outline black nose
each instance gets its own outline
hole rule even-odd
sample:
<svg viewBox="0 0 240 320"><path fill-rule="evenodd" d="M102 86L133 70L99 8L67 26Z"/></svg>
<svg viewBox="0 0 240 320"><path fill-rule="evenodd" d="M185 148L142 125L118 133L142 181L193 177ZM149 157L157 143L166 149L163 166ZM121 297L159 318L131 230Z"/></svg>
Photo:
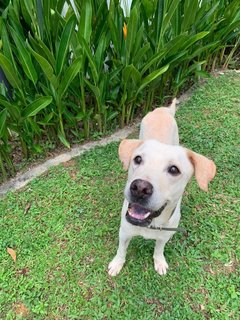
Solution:
<svg viewBox="0 0 240 320"><path fill-rule="evenodd" d="M136 199L145 199L149 198L152 194L153 192L153 188L152 184L147 181L139 179L135 179L131 184L130 187L131 196L135 198Z"/></svg>

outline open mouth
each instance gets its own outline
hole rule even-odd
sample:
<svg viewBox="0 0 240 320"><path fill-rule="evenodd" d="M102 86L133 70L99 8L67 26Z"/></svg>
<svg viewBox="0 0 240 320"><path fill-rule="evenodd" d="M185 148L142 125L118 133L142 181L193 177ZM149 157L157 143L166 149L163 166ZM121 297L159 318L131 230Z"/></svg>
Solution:
<svg viewBox="0 0 240 320"><path fill-rule="evenodd" d="M149 226L151 223L153 218L155 218L160 215L162 211L163 211L167 204L166 202L159 210L155 211L150 210L138 204L134 203L129 203L128 209L126 214L126 218L128 222L134 225L139 226Z"/></svg>

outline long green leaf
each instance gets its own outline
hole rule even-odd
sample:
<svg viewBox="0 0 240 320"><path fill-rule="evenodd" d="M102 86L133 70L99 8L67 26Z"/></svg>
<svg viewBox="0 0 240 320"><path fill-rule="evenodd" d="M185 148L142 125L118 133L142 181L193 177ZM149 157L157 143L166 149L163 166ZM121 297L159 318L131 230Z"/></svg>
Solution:
<svg viewBox="0 0 240 320"><path fill-rule="evenodd" d="M20 20L21 15L20 13L19 2L17 1L9 1L9 5L7 8L7 17L10 22L10 25L14 27L16 31L17 29L22 36L23 36L24 33L23 30Z"/></svg>
<svg viewBox="0 0 240 320"><path fill-rule="evenodd" d="M158 53L154 55L149 59L148 63L146 63L141 71L141 75L143 76L146 71L148 71L153 64L161 62L162 57L164 57L166 50L167 49L164 49Z"/></svg>
<svg viewBox="0 0 240 320"><path fill-rule="evenodd" d="M3 45L3 53L10 61L12 65L15 70L16 73L18 73L14 57L13 56L11 45L9 39L8 34L5 23L3 21L2 26L2 28L1 33Z"/></svg>
<svg viewBox="0 0 240 320"><path fill-rule="evenodd" d="M20 107L12 102L9 102L5 97L0 94L0 106L4 106L8 111L12 118L18 121L20 119L21 115L20 111Z"/></svg>
<svg viewBox="0 0 240 320"><path fill-rule="evenodd" d="M154 27L155 43L158 43L159 41L162 25L164 14L164 0L158 0L154 20ZM157 51L157 46L155 46L156 48Z"/></svg>
<svg viewBox="0 0 240 320"><path fill-rule="evenodd" d="M84 79L84 81L89 88L93 93L95 95L96 99L100 101L100 91L98 87L93 85L86 79Z"/></svg>
<svg viewBox="0 0 240 320"><path fill-rule="evenodd" d="M131 79L132 82L133 80L136 85L140 82L141 78L141 74L140 73L133 64L132 64L125 67L122 72L123 77L123 81L126 86L127 84Z"/></svg>
<svg viewBox="0 0 240 320"><path fill-rule="evenodd" d="M33 65L30 54L29 53L23 40L16 31L12 28L11 27L12 36L17 48L19 56L19 61L20 59L21 64L26 75L35 85L36 83L38 78L37 73Z"/></svg>
<svg viewBox="0 0 240 320"><path fill-rule="evenodd" d="M211 24L214 20L213 21L212 16L217 8L218 8L219 4L220 1L217 1L213 6L212 5L210 9L207 13L204 9L204 5L208 4L206 3L208 2L203 2L203 7L200 9L203 9L205 11L204 13L202 12L199 10L197 14L199 14L201 12L202 14L199 19L197 17L196 20L196 27L202 27L206 22L208 25L211 20Z"/></svg>
<svg viewBox="0 0 240 320"><path fill-rule="evenodd" d="M114 22L114 21L110 15L108 17L108 25L111 36L111 39L113 43L113 49L118 55L120 52L120 46L119 35L118 30Z"/></svg>
<svg viewBox="0 0 240 320"><path fill-rule="evenodd" d="M61 100L65 92L68 88L70 84L80 70L82 65L82 60L83 59L79 58L75 60L72 65L68 68L63 76L63 77L58 89L58 99Z"/></svg>
<svg viewBox="0 0 240 320"><path fill-rule="evenodd" d="M99 73L97 71L97 67L94 60L93 55L87 43L83 37L80 37L80 40L83 48L87 56L89 61L90 67L94 81L95 84L99 83L98 82L99 77Z"/></svg>
<svg viewBox="0 0 240 320"><path fill-rule="evenodd" d="M144 25L142 24L140 28L139 28L135 37L135 43L131 54L132 56L132 62L133 60L141 49L144 44L145 44L144 37ZM138 62L140 62L139 60Z"/></svg>
<svg viewBox="0 0 240 320"><path fill-rule="evenodd" d="M3 70L6 77L10 84L13 88L17 88L20 89L21 87L21 83L19 79L17 74L16 73L14 68L9 59L5 57L1 52L0 55L0 65Z"/></svg>
<svg viewBox="0 0 240 320"><path fill-rule="evenodd" d="M64 135L60 132L58 132L58 137L63 144L64 145L68 148L70 149L70 145L68 141L66 139Z"/></svg>
<svg viewBox="0 0 240 320"><path fill-rule="evenodd" d="M136 54L133 59L133 64L137 66L139 65L137 64L141 64L141 61L146 53L148 52L150 48L150 44L148 43L142 47Z"/></svg>
<svg viewBox="0 0 240 320"><path fill-rule="evenodd" d="M33 15L32 16L33 8L33 1L25 0L20 1L19 3L21 7L21 13L23 17L23 18L27 23L30 27L32 21Z"/></svg>
<svg viewBox="0 0 240 320"><path fill-rule="evenodd" d="M54 69L55 69L55 66L56 62L52 52L46 45L42 40L36 37L36 39L29 35L29 39L30 43L34 49L37 53L43 56L47 59Z"/></svg>
<svg viewBox="0 0 240 320"><path fill-rule="evenodd" d="M131 13L129 21L127 25L127 29L126 48L126 63L128 64L130 60L130 56L135 46L136 34L137 34L138 20L139 15L138 12L139 9L137 5L135 5L131 11Z"/></svg>
<svg viewBox="0 0 240 320"><path fill-rule="evenodd" d="M141 84L136 94L136 95L141 91L154 80L158 78L161 75L167 71L169 67L169 65L167 65L151 73L143 79Z"/></svg>
<svg viewBox="0 0 240 320"><path fill-rule="evenodd" d="M184 3L184 14L181 25L182 25L181 28L182 32L189 30L190 26L193 24L197 13L198 5L198 0L185 0Z"/></svg>
<svg viewBox="0 0 240 320"><path fill-rule="evenodd" d="M72 15L68 20L64 28L62 33L58 50L57 54L56 63L56 71L58 75L61 73L63 66L66 62L65 60L67 53L69 50L69 45L72 34L73 31L76 24L76 19L74 15Z"/></svg>
<svg viewBox="0 0 240 320"><path fill-rule="evenodd" d="M107 37L105 33L103 33L99 41L97 49L95 55L95 59L98 72L102 69L104 65L104 61L105 57L104 53L106 53L107 39Z"/></svg>
<svg viewBox="0 0 240 320"><path fill-rule="evenodd" d="M205 37L209 34L209 31L204 31L199 33L198 33L194 35L184 42L186 43L183 44L183 48L185 49L189 47L196 42Z"/></svg>
<svg viewBox="0 0 240 320"><path fill-rule="evenodd" d="M7 114L7 110L5 109L1 111L0 114L0 138L5 134L6 122Z"/></svg>
<svg viewBox="0 0 240 320"><path fill-rule="evenodd" d="M78 34L79 36L84 38L87 44L88 42L89 44L92 31L92 8L91 1L84 1L83 3L83 7L81 11L81 14L79 27Z"/></svg>
<svg viewBox="0 0 240 320"><path fill-rule="evenodd" d="M207 45L195 48L197 50L194 50L190 56L188 58L190 61L197 56L199 56L205 51L209 51L209 49L211 49L210 52L218 45L219 45L220 41L216 41L214 42L213 42Z"/></svg>
<svg viewBox="0 0 240 320"><path fill-rule="evenodd" d="M162 27L160 33L160 38L158 40L158 51L162 42L162 38L165 33L166 30L172 17L175 12L176 9L179 4L180 0L172 0L169 8L168 7L168 11L164 17L162 24Z"/></svg>
<svg viewBox="0 0 240 320"><path fill-rule="evenodd" d="M40 33L41 38L43 38L43 29L44 25L43 10L43 6L42 2L44 1L36 1L36 9L37 13L38 25ZM28 2L28 0L27 1L25 0L25 2Z"/></svg>
<svg viewBox="0 0 240 320"><path fill-rule="evenodd" d="M38 98L27 106L23 111L23 112L22 116L25 118L34 116L40 111L50 104L52 101L52 97L50 96L45 96L47 97L42 97Z"/></svg>
<svg viewBox="0 0 240 320"><path fill-rule="evenodd" d="M41 1L42 3L43 15L44 21L44 25L43 23L45 33L48 38L50 37L51 29L50 21L51 17L51 1Z"/></svg>
<svg viewBox="0 0 240 320"><path fill-rule="evenodd" d="M37 53L29 46L29 48L32 54L35 58L39 64L44 73L48 79L55 89L57 88L58 83L57 78L54 74L54 71L50 63L43 57Z"/></svg>
<svg viewBox="0 0 240 320"><path fill-rule="evenodd" d="M3 107L7 108L11 107L12 103L11 103L5 98L6 97L0 94L0 106L5 106Z"/></svg>

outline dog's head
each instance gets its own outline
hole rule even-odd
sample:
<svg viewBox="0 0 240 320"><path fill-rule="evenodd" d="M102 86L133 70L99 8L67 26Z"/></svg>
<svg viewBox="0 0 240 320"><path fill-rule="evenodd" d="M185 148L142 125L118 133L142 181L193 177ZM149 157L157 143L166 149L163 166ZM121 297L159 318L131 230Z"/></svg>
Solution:
<svg viewBox="0 0 240 320"><path fill-rule="evenodd" d="M163 210L168 204L176 205L182 195L187 184L193 174L194 174L200 188L206 192L208 189L208 183L214 178L216 171L216 167L214 162L203 156L180 146L162 144L156 140L148 140L146 141L130 139L126 139L121 142L119 148L119 156L124 168L128 171L128 180L125 189L125 196L129 203L128 211L126 215L128 221L136 225L146 226L150 224L152 219L160 215Z"/></svg>

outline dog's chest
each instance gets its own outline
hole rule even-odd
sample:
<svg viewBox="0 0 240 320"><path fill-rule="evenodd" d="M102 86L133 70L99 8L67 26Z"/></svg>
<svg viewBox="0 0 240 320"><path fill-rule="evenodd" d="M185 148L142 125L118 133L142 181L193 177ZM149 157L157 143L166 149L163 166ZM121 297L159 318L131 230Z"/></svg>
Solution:
<svg viewBox="0 0 240 320"><path fill-rule="evenodd" d="M139 231L139 234L137 235L141 236L146 239L159 240L165 240L172 236L175 233L171 231L154 230L146 228L141 228L137 231Z"/></svg>

